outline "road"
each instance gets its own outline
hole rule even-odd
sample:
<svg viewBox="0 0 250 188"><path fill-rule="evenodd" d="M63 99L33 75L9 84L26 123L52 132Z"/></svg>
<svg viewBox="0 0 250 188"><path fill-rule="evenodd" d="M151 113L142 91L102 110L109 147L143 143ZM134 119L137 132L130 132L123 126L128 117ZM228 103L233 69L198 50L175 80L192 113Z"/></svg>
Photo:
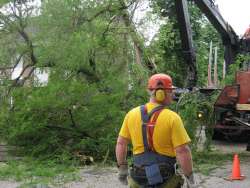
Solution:
<svg viewBox="0 0 250 188"><path fill-rule="evenodd" d="M246 151L246 144L244 143L237 143L222 141L213 141L213 149L218 151L232 156L232 161L229 161L224 165L218 168L211 172L209 176L199 175L198 174L198 178L200 183L200 188L250 188L250 153ZM249 156L244 158L245 159L241 159L239 154L240 163L241 175L245 175L245 179L241 181L230 181L226 180L232 173L232 169L233 157L235 153L245 153L243 154Z"/></svg>
<svg viewBox="0 0 250 188"><path fill-rule="evenodd" d="M240 160L241 173L247 177L242 181L229 181L225 179L231 175L232 169L232 161L228 161L225 165L219 167L211 172L210 172L209 176L199 174L195 174L199 184L199 188L250 188L250 152L246 152L245 151L246 147L246 144L227 143L220 141L213 141L213 149L227 154L233 157L233 153L240 153L245 152L245 154L245 155L249 155L249 158L244 156L244 160ZM85 168L80 171L81 180L64 184L59 184L56 186L49 186L52 188L126 188L126 186L121 185L117 179L117 169L113 167L105 168L97 168L92 166L92 167ZM17 182L9 181L0 181L0 188L19 188L21 184ZM32 188L48 188L45 186L40 185Z"/></svg>

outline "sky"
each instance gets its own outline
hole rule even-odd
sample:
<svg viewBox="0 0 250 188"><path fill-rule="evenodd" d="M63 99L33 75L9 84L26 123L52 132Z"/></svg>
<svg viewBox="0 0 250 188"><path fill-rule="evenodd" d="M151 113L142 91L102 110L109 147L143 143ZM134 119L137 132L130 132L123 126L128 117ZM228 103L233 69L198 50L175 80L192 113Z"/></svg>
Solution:
<svg viewBox="0 0 250 188"><path fill-rule="evenodd" d="M215 4L217 4L220 12L225 21L228 22L239 36L242 36L250 24L250 0L215 0ZM148 25L149 33L147 29L145 33L145 27L142 28L145 37L151 39L154 34L156 33L159 28L159 23L155 24L151 24L149 23ZM145 12L147 11L149 7L147 3L142 3L139 7L140 10L136 12L135 17L135 22L140 22L139 20L143 17L145 16Z"/></svg>
<svg viewBox="0 0 250 188"><path fill-rule="evenodd" d="M250 0L216 0L216 4L218 4L220 12L224 19L226 21L230 24L238 35L243 35L245 31L248 27L250 24Z"/></svg>

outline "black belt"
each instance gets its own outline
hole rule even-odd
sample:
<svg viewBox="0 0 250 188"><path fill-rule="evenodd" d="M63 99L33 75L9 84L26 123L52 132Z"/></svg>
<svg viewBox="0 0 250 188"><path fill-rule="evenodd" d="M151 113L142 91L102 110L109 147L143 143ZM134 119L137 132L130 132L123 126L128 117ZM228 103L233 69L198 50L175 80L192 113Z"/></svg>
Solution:
<svg viewBox="0 0 250 188"><path fill-rule="evenodd" d="M131 170L130 169L130 174L133 179L140 184L145 184L147 183L147 179L146 174L144 167L141 167L133 166ZM171 166L166 164L163 164L159 165L161 175L162 175L164 182L166 182L168 180L175 174L175 170L174 166Z"/></svg>

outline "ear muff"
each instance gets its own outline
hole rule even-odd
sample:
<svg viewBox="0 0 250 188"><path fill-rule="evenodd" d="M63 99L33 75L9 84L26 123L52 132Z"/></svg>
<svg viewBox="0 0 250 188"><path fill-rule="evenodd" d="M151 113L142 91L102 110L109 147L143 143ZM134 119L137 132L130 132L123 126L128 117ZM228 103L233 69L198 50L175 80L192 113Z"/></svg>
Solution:
<svg viewBox="0 0 250 188"><path fill-rule="evenodd" d="M155 96L156 101L161 102L165 100L165 94L164 90L160 89L158 89L157 91L156 89Z"/></svg>

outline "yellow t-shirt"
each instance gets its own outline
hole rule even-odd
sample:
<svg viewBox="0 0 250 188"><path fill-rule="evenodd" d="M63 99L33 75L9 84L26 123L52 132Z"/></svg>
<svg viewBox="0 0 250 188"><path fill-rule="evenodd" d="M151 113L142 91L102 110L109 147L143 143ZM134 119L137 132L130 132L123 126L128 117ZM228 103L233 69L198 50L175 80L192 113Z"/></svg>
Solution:
<svg viewBox="0 0 250 188"><path fill-rule="evenodd" d="M154 148L157 153L175 158L176 154L174 148L187 143L191 141L184 127L180 116L176 113L168 109L164 109L159 115L154 128L153 138L153 142ZM136 107L130 111L126 115L120 131L119 135L130 140L131 140L133 148L133 154L139 154L144 152L144 148L142 132L142 124L140 107ZM149 112L158 105L154 103L147 103L146 105L148 113Z"/></svg>

